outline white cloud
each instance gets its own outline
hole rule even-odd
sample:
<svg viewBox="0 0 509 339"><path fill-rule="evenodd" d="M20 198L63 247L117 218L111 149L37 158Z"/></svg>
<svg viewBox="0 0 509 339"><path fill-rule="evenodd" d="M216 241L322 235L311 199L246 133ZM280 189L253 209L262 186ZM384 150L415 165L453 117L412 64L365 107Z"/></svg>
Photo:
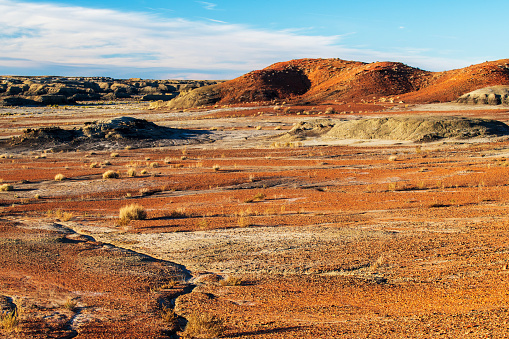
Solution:
<svg viewBox="0 0 509 339"><path fill-rule="evenodd" d="M23 2L12 0L0 0L0 66L18 70L24 67L41 70L65 68L68 73L74 68L76 73L88 69L124 69L119 73L144 77L143 72L150 70L151 76L178 74L195 74L202 74L206 78L225 78L265 67L272 63L296 58L331 57L368 61L392 59L405 62L405 56L379 53L374 51L349 48L338 45L341 36L316 36L299 34L290 30L276 31L256 29L241 25L195 21L178 18L165 18L145 13L123 12L113 10ZM421 60L420 56L412 55L409 60ZM430 64L434 61L425 58Z"/></svg>
<svg viewBox="0 0 509 339"><path fill-rule="evenodd" d="M214 10L217 6L218 5L213 3L201 1L196 1L196 2L201 4L203 5L205 9L210 10Z"/></svg>

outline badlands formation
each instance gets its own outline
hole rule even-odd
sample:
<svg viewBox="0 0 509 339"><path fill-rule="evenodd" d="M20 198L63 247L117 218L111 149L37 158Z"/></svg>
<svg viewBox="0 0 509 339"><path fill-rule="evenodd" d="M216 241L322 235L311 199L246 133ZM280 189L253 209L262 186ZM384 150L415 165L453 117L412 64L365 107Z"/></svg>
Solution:
<svg viewBox="0 0 509 339"><path fill-rule="evenodd" d="M3 104L0 114L0 335L9 338L506 338L509 320L507 292L509 288L509 138L507 92L509 81L509 60L494 61L445 72L430 72L391 62L364 63L334 59L305 59L279 63L228 81L169 91L172 81L2 77L0 88ZM47 95L63 95L61 103L38 98ZM134 205L130 214L121 214L125 207ZM64 95L63 87L77 90Z"/></svg>

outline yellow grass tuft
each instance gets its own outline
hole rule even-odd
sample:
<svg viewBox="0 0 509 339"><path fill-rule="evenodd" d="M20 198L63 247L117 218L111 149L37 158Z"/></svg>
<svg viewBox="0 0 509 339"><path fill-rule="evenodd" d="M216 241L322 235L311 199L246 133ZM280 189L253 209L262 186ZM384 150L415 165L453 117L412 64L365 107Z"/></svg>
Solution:
<svg viewBox="0 0 509 339"><path fill-rule="evenodd" d="M116 172L112 170L107 170L109 171L104 172L102 176L104 180L105 179L115 179L119 178L119 174Z"/></svg>
<svg viewBox="0 0 509 339"><path fill-rule="evenodd" d="M219 318L215 316L211 315L207 313L197 313L189 316L187 324L184 332L182 333L184 337L197 338L216 338L220 336L224 333L225 329L224 322Z"/></svg>
<svg viewBox="0 0 509 339"><path fill-rule="evenodd" d="M56 176L55 174L54 180L57 181L62 181L66 179L66 177L62 174L57 174Z"/></svg>
<svg viewBox="0 0 509 339"><path fill-rule="evenodd" d="M127 205L123 207L119 210L119 218L121 222L128 222L132 220L143 220L147 218L147 214L145 210L141 205L135 204L130 204L132 205Z"/></svg>

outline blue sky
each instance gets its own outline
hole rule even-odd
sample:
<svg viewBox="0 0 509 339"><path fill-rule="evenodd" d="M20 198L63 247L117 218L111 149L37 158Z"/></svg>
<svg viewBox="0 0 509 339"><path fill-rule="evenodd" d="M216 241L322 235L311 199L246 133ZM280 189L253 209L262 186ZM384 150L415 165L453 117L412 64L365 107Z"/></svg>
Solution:
<svg viewBox="0 0 509 339"><path fill-rule="evenodd" d="M261 69L275 62L301 58L337 58L367 62L378 61L400 61L411 66L433 71L439 71L463 67L488 60L509 58L509 44L505 43L504 33L508 31L509 22L506 18L507 2L496 0L485 3L474 1L398 1L328 1L276 0L240 1L220 0L202 1L118 0L32 1L0 0L0 74L28 75L107 76L118 78L136 77L166 79L230 79L256 69Z"/></svg>

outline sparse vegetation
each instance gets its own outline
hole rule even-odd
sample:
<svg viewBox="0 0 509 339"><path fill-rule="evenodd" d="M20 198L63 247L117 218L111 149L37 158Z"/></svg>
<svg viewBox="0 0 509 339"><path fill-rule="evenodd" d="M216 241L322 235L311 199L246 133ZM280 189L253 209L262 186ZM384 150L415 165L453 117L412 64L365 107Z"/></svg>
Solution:
<svg viewBox="0 0 509 339"><path fill-rule="evenodd" d="M70 311L74 311L76 309L77 305L77 301L69 297L66 300L62 306L66 309Z"/></svg>
<svg viewBox="0 0 509 339"><path fill-rule="evenodd" d="M110 157L114 158L119 157L119 153L114 152L110 154Z"/></svg>
<svg viewBox="0 0 509 339"><path fill-rule="evenodd" d="M163 320L165 322L170 325L174 325L177 323L178 317L175 313L171 308L163 307L163 308L161 311L161 317Z"/></svg>
<svg viewBox="0 0 509 339"><path fill-rule="evenodd" d="M218 164L214 164L216 165L213 165L212 169L215 171L219 171L220 170L220 166Z"/></svg>
<svg viewBox="0 0 509 339"><path fill-rule="evenodd" d="M11 332L17 329L19 324L19 319L17 310L15 310L2 315L0 315L0 327L6 331L7 332Z"/></svg>
<svg viewBox="0 0 509 339"><path fill-rule="evenodd" d="M249 203L251 202L264 200L266 197L267 196L263 193L257 193L253 198L249 198L244 201L245 203Z"/></svg>
<svg viewBox="0 0 509 339"><path fill-rule="evenodd" d="M112 170L107 170L109 171L104 172L102 176L103 179L116 179L120 177L119 173Z"/></svg>
<svg viewBox="0 0 509 339"><path fill-rule="evenodd" d="M14 186L10 184L6 184L8 183L0 185L0 191L12 191L14 190Z"/></svg>
<svg viewBox="0 0 509 339"><path fill-rule="evenodd" d="M54 180L57 181L62 181L66 179L66 177L62 174L57 174L56 176L55 174Z"/></svg>
<svg viewBox="0 0 509 339"><path fill-rule="evenodd" d="M48 217L53 217L61 221L68 221L72 219L74 215L72 212L69 212L63 211L60 209L56 209L58 210L48 210L46 213Z"/></svg>
<svg viewBox="0 0 509 339"><path fill-rule="evenodd" d="M171 212L170 212L169 216L173 218L184 218L189 216L188 212L187 214L185 208L180 208L175 210Z"/></svg>
<svg viewBox="0 0 509 339"><path fill-rule="evenodd" d="M133 204L122 207L119 212L119 220L122 222L127 223L132 220L143 220L147 218L147 214L145 210L141 205L136 204Z"/></svg>
<svg viewBox="0 0 509 339"><path fill-rule="evenodd" d="M184 331L183 336L187 338L200 338L207 339L216 338L220 336L224 333L225 329L223 320L213 315L206 313L196 313L191 315L187 318L188 322Z"/></svg>
<svg viewBox="0 0 509 339"><path fill-rule="evenodd" d="M130 177L135 177L137 174L136 170L133 168L129 168L127 171L127 176Z"/></svg>
<svg viewBox="0 0 509 339"><path fill-rule="evenodd" d="M219 282L221 286L241 286L244 282L244 280L242 278L234 276L229 276Z"/></svg>
<svg viewBox="0 0 509 339"><path fill-rule="evenodd" d="M247 227L251 226L251 223L249 218L245 216L240 216L237 221L237 226L243 228L243 227Z"/></svg>

